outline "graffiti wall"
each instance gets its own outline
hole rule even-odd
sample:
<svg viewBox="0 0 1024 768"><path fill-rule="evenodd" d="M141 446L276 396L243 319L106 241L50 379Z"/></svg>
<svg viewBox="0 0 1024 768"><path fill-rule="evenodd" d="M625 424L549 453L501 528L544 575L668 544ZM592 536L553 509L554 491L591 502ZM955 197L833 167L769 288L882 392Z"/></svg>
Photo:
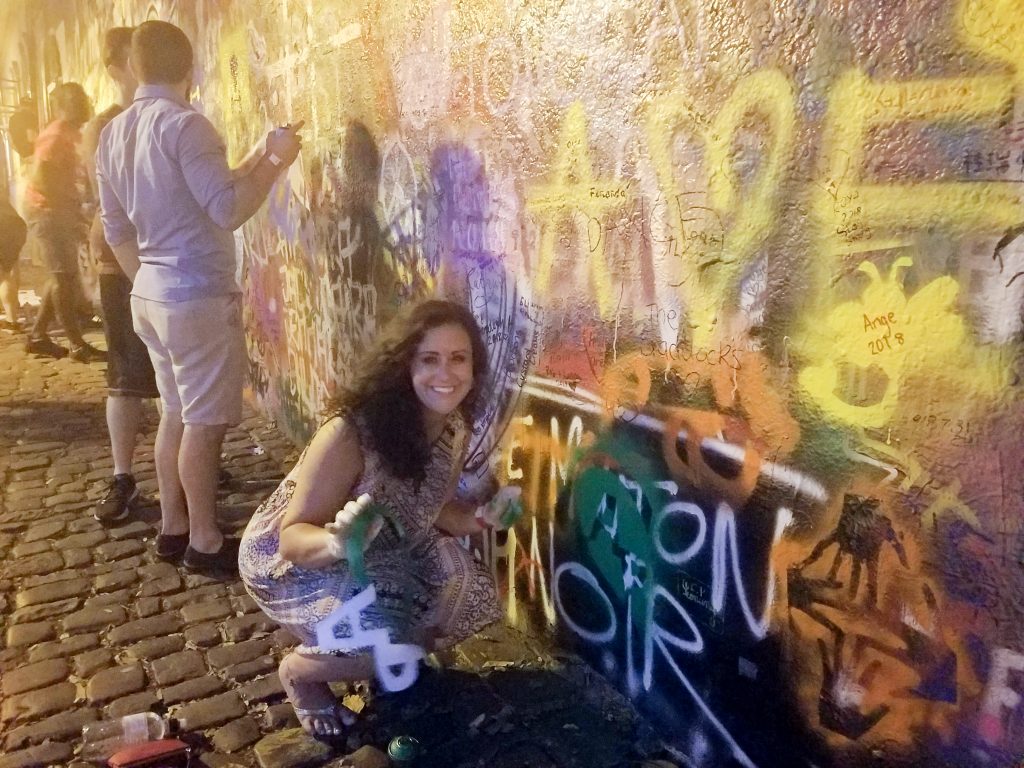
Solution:
<svg viewBox="0 0 1024 768"><path fill-rule="evenodd" d="M198 50L197 103L222 129L234 159L274 126L305 119L303 155L276 187L264 212L238 232L239 272L245 292L253 400L300 441L310 435L325 397L350 378L365 347L399 306L429 294L457 297L471 306L486 333L494 379L485 416L477 426L469 474L492 468L524 490L529 514L515 529L478 545L499 580L510 623L555 637L584 655L648 713L689 766L1016 766L1024 753L1024 423L1022 339L1024 292L1024 4L1019 0L662 0L652 2L231 0L39 3L40 21L21 30L61 78L82 80L102 105L111 95L96 61L103 28L159 16L183 25Z"/></svg>

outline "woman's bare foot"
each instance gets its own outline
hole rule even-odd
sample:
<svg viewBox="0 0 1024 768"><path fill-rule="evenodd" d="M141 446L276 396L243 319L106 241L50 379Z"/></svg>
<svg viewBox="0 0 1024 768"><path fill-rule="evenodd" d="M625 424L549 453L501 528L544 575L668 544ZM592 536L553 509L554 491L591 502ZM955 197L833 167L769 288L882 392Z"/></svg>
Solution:
<svg viewBox="0 0 1024 768"><path fill-rule="evenodd" d="M349 727L355 723L357 715L339 702L325 682L303 680L305 670L308 662L300 654L292 653L283 659L279 667L279 676L302 728L310 735L316 737L343 737Z"/></svg>

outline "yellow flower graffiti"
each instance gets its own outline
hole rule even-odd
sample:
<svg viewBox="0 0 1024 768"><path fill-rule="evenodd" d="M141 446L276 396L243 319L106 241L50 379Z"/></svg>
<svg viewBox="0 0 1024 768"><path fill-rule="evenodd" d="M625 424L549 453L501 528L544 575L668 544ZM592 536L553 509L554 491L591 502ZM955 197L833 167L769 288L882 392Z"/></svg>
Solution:
<svg viewBox="0 0 1024 768"><path fill-rule="evenodd" d="M857 268L871 279L859 300L837 305L821 328L813 331L805 350L818 362L801 371L798 382L831 417L854 426L878 428L888 424L911 379L930 383L923 393L937 398L941 380L962 382L959 386L995 391L1000 377L992 367L976 365L965 343L965 326L954 305L960 287L951 276L935 278L908 299L898 274L913 263L910 257L900 257L894 261L887 278L882 277L874 263L865 261Z"/></svg>
<svg viewBox="0 0 1024 768"><path fill-rule="evenodd" d="M958 33L966 45L983 53L1003 60L1017 70L1018 80L1021 73L1019 67L1024 48L1024 4L1019 0L960 0L956 21Z"/></svg>

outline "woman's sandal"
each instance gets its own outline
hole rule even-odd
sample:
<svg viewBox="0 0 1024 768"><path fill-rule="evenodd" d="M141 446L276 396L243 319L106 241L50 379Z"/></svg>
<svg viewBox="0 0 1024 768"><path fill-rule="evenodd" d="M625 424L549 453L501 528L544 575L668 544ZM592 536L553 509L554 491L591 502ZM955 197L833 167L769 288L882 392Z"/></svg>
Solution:
<svg viewBox="0 0 1024 768"><path fill-rule="evenodd" d="M344 738L347 733L347 729L354 725L357 719L357 714L347 707L339 703L335 703L331 706L317 709L308 709L292 706L303 730L309 735L315 738L331 739ZM317 729L311 719L318 718L322 720L334 719L334 725L329 729Z"/></svg>

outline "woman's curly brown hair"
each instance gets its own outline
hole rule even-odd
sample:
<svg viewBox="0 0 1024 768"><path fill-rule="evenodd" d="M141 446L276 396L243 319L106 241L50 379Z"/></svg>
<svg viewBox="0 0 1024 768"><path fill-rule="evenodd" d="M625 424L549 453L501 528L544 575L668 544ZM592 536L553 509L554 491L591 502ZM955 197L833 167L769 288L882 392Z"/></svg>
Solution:
<svg viewBox="0 0 1024 768"><path fill-rule="evenodd" d="M487 352L479 327L471 312L460 304L444 300L428 300L412 307L389 323L369 354L361 363L362 368L351 385L328 404L328 416L360 416L368 429L369 448L379 454L387 468L398 478L422 480L431 450L423 423L422 405L412 386L411 367L416 351L428 331L449 324L459 325L465 330L471 343L473 383L469 392L458 408L471 426L480 406L480 393L485 392L488 377Z"/></svg>

